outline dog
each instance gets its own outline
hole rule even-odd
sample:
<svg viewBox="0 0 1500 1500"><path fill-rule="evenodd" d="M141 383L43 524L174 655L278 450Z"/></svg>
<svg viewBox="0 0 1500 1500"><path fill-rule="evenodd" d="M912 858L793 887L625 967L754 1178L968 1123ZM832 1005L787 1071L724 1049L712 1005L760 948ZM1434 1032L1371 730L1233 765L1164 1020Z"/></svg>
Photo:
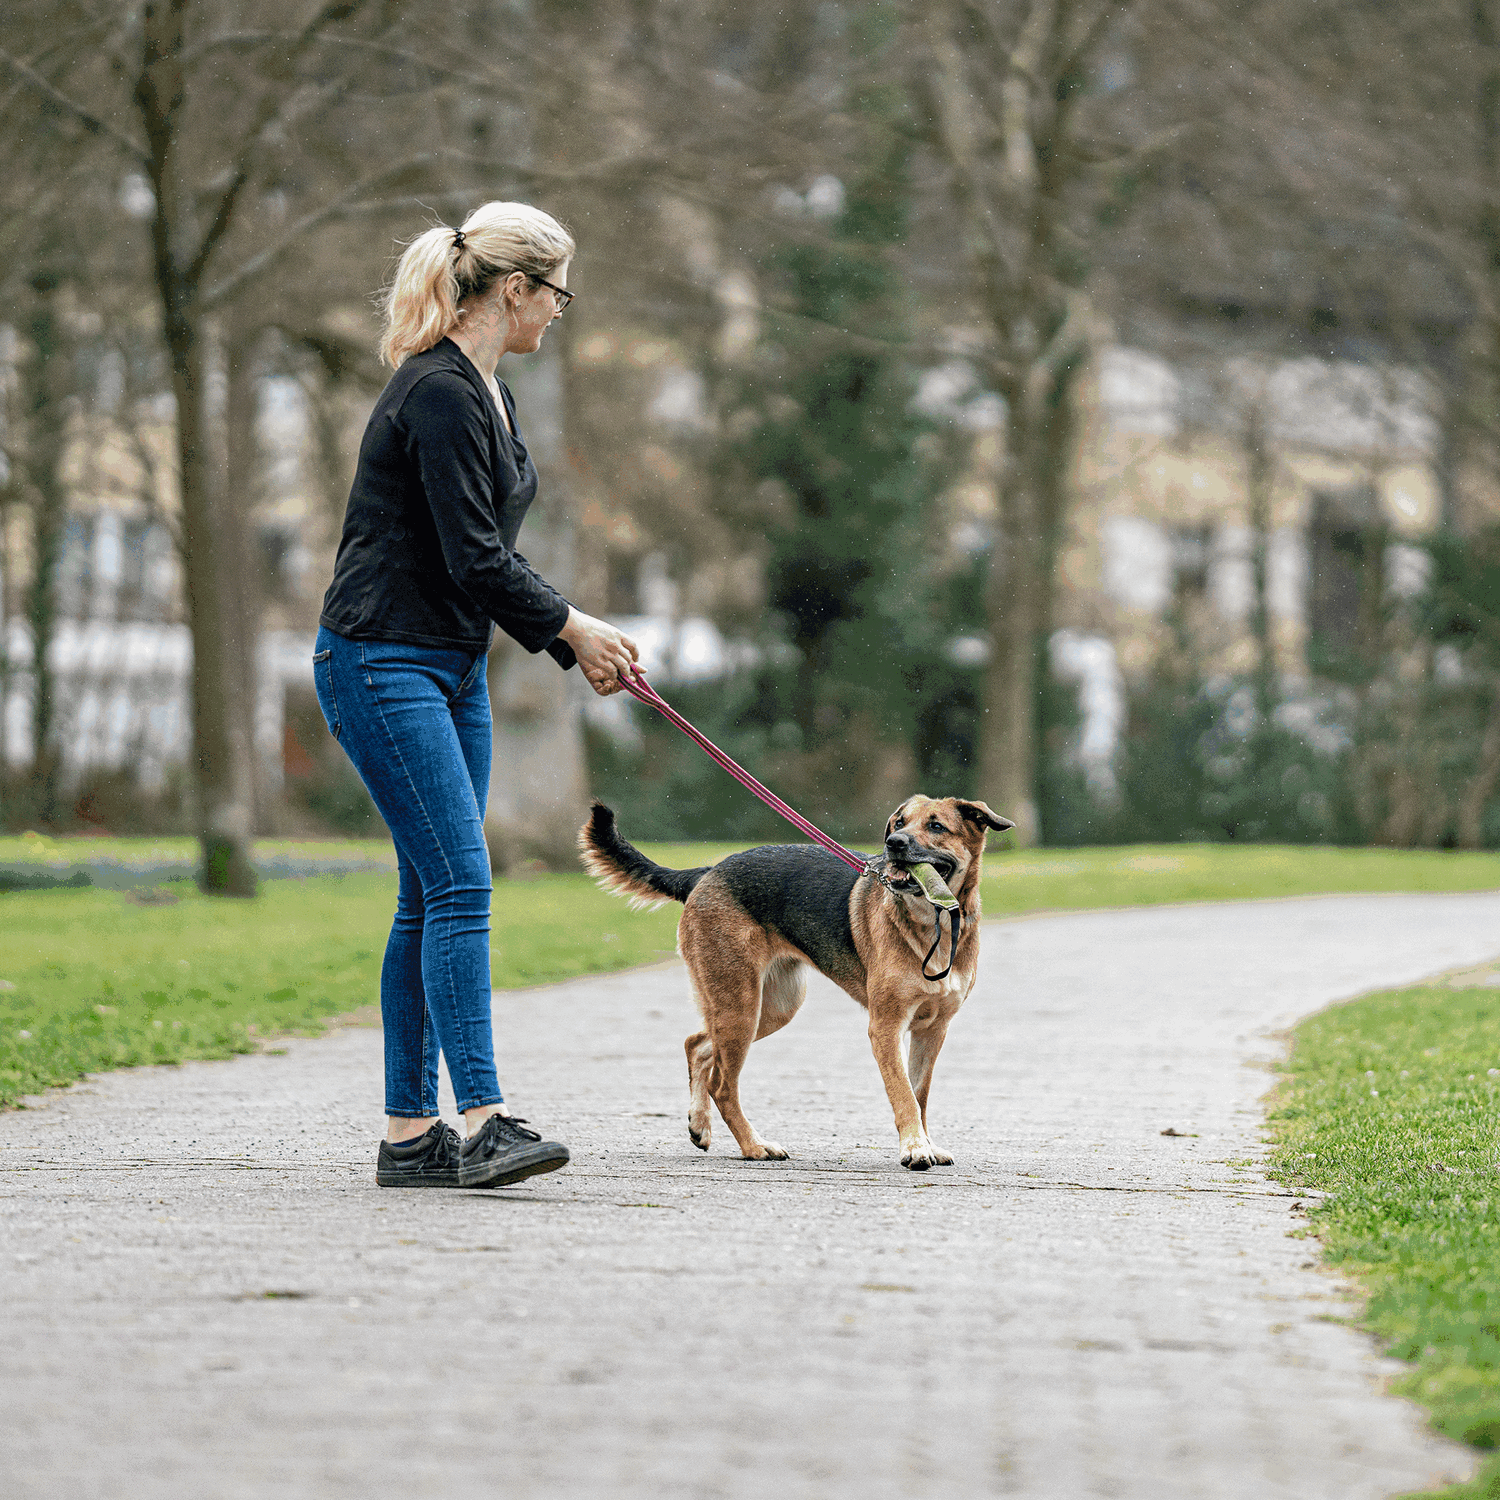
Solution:
<svg viewBox="0 0 1500 1500"><path fill-rule="evenodd" d="M682 901L677 947L688 968L704 1028L685 1039L690 1091L689 1137L704 1152L711 1146L710 1099L747 1160L786 1159L787 1151L757 1134L740 1105L739 1076L752 1043L783 1028L804 1003L807 965L816 968L867 1009L870 1043L894 1114L902 1165L917 1172L952 1163L952 1156L936 1147L927 1133L927 1107L934 1065L951 1021L973 987L978 963L981 865L987 834L1015 826L980 801L917 795L904 801L885 824L883 882L814 845L763 846L726 857L715 866L680 871L658 866L622 838L612 809L596 801L578 839L583 865L602 887L641 908ZM908 869L923 862L934 866L957 898L963 919L949 967L941 978L926 978L925 954L939 970L952 936ZM909 1036L909 1064L901 1043Z"/></svg>

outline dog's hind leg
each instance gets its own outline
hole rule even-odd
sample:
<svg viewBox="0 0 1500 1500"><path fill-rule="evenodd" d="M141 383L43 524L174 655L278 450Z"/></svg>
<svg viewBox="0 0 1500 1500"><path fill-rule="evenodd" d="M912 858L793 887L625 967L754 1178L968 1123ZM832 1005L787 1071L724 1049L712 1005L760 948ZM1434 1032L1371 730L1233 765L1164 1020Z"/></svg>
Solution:
<svg viewBox="0 0 1500 1500"><path fill-rule="evenodd" d="M793 1018L806 999L806 968L798 959L775 959L767 968L761 982L761 1007L753 1040L758 1040L779 1030ZM710 1144L712 1131L709 1082L713 1073L714 1045L709 1031L701 1031L687 1038L684 1045L688 1063L690 1091L689 1135L695 1145L706 1151ZM761 1142L772 1156L780 1148Z"/></svg>
<svg viewBox="0 0 1500 1500"><path fill-rule="evenodd" d="M721 1116L735 1138L745 1158L755 1160L785 1160L788 1153L776 1143L761 1138L744 1114L739 1097L739 1076L750 1047L758 1033L759 1009L753 1014L738 1013L715 1028L713 1043L713 1059L708 1078L708 1090Z"/></svg>
<svg viewBox="0 0 1500 1500"><path fill-rule="evenodd" d="M688 1130L691 1141L702 1150L707 1151L711 1143L712 1125L708 1087L708 1080L713 1054L712 1041L707 1031L700 1031L687 1038L684 1044L688 1066L690 1093L690 1110L688 1118Z"/></svg>
<svg viewBox="0 0 1500 1500"><path fill-rule="evenodd" d="M686 903L678 934L679 951L688 967L705 1031L688 1039L687 1048L693 1100L689 1120L691 1138L706 1149L710 1133L706 1099L711 1099L747 1159L784 1159L787 1153L774 1143L760 1139L740 1106L738 1081L748 1050L762 1028L762 974L772 965L763 929L728 899L721 898L710 882L704 882Z"/></svg>
<svg viewBox="0 0 1500 1500"><path fill-rule="evenodd" d="M787 1154L778 1144L761 1139L741 1109L738 1080L750 1047L762 1030L762 962L728 944L714 944L694 954L693 977L704 1012L712 1056L700 1073L707 1093L747 1159L784 1159Z"/></svg>
<svg viewBox="0 0 1500 1500"><path fill-rule="evenodd" d="M908 1072L913 1091L920 1113L922 1131L927 1132L927 1106L935 1062L944 1042L949 1018L940 1014L925 1026L914 1026L910 1033ZM951 1165L953 1161L951 1155L933 1146L929 1134L928 1144L933 1165Z"/></svg>

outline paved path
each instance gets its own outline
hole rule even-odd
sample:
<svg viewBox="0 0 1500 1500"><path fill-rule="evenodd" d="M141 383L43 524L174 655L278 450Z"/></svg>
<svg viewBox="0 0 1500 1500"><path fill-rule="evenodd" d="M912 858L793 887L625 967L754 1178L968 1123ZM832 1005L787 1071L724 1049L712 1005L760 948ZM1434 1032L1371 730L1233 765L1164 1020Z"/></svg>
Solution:
<svg viewBox="0 0 1500 1500"><path fill-rule="evenodd" d="M960 1165L917 1177L898 1168L893 1129L855 1007L823 986L791 1027L754 1050L744 1082L751 1117L795 1154L789 1163L743 1164L719 1137L706 1159L687 1143L681 1042L692 1013L677 965L496 998L511 1094L575 1147L569 1171L502 1193L382 1194L372 1182L381 1037L372 1029L290 1044L285 1055L101 1076L0 1122L0 1495L75 1500L461 1500L475 1496L866 1500L985 1496L1371 1500L1468 1472L1467 1456L1427 1434L1417 1410L1378 1393L1391 1367L1338 1321L1348 1307L1298 1239L1294 1203L1252 1167L1275 1030L1330 1000L1500 954L1500 895L1353 898L1064 916L987 926L980 989L953 1029L936 1076L933 1131Z"/></svg>

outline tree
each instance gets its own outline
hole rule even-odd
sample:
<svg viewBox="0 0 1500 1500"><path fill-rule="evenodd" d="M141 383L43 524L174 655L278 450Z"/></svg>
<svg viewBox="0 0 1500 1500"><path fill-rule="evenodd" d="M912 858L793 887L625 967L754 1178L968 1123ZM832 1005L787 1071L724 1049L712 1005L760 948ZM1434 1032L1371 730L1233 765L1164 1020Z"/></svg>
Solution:
<svg viewBox="0 0 1500 1500"><path fill-rule="evenodd" d="M710 510L700 455L642 419L650 376L622 383L580 363L576 350L599 336L629 344L668 337L678 356L707 364L727 271L718 247L742 242L758 218L766 186L782 172L800 176L809 149L798 128L827 114L825 106L797 98L814 6L794 5L768 23L747 24L742 7L685 5L678 0L574 5L553 0L511 22L510 42L530 63L513 169L500 180L530 192L578 231L579 251L569 282L580 294L545 357L518 362L513 372L523 428L542 473L542 490L521 542L539 571L591 611L605 611L598 529L578 525L588 504L626 512L684 572L721 555L736 528ZM587 794L577 680L501 640L490 661L497 766L486 830L497 869L527 858L571 868Z"/></svg>
<svg viewBox="0 0 1500 1500"><path fill-rule="evenodd" d="M193 650L193 763L205 890L249 895L256 885L249 853L253 802L249 718L247 617L240 588L247 557L241 515L229 504L223 392L227 377L223 314L298 243L357 202L426 165L424 153L393 149L398 129L412 139L414 121L381 123L376 91L400 82L421 97L432 94L432 72L402 46L403 6L328 0L299 23L288 23L285 6L269 0L250 18L234 7L152 0L139 10L122 8L45 44L30 60L0 51L0 61L48 120L61 116L112 147L118 164L141 174L150 190L150 272L175 401L181 545ZM343 160L310 161L297 147L313 129L356 142ZM236 88L223 88L224 67L232 67Z"/></svg>
<svg viewBox="0 0 1500 1500"><path fill-rule="evenodd" d="M8 615L13 611L25 618L31 651L30 777L21 798L28 816L49 822L58 812L58 759L53 742L57 705L51 658L58 612L57 579L64 548L69 498L63 470L69 446L76 436L85 383L81 364L88 344L81 327L91 310L79 294L93 267L111 263L88 243L90 231L117 216L110 192L99 183L113 155L92 126L44 104L45 129L34 130L35 93L25 85L0 98L0 118L9 153L0 192L0 287L14 311L15 361L5 399L4 451L8 471L5 509L13 505L26 513L29 573L22 598L16 598L20 570L7 568L7 591L0 614L0 713L9 703ZM8 19L7 35L43 51L53 44L56 17L22 12ZM8 777L9 765L0 760L0 783Z"/></svg>
<svg viewBox="0 0 1500 1500"><path fill-rule="evenodd" d="M925 105L925 137L944 167L958 219L960 243L984 337L978 360L986 381L1006 402L1006 466L998 490L998 533L986 590L993 649L985 680L979 767L979 789L1015 821L1020 839L1034 841L1040 834L1036 803L1038 703L1043 646L1050 623L1055 554L1063 521L1072 437L1070 387L1090 345L1094 315L1086 287L1090 238L1098 225L1097 197L1135 161L1139 144L1107 145L1094 134L1087 73L1102 40L1131 7L1104 0L1020 0L1005 6L946 0L912 9L913 38L925 37L917 96Z"/></svg>
<svg viewBox="0 0 1500 1500"><path fill-rule="evenodd" d="M25 328L31 359L21 412L25 435L22 464L30 500L31 574L24 604L32 648L31 812L44 822L56 816L57 760L51 741L57 699L50 656L57 614L57 579L66 531L66 493L63 470L70 420L77 406L74 389L77 354L67 303L67 283L55 269L39 270L32 280L33 306Z"/></svg>
<svg viewBox="0 0 1500 1500"><path fill-rule="evenodd" d="M847 162L847 186L825 174L762 267L762 284L774 303L755 355L734 381L737 437L727 445L734 460L725 478L723 502L742 512L747 493L767 496L769 513L755 515L765 537L766 601L778 626L763 633L769 645L793 645L794 664L783 667L769 651L758 712L768 730L794 733L800 752L802 795L840 825L859 829L871 817L871 802L907 794L916 767L914 722L919 720L946 634L929 541L942 468L929 421L914 411L915 372L905 343L913 309L893 252L905 241L910 200L909 139L895 130L872 132L867 159Z"/></svg>

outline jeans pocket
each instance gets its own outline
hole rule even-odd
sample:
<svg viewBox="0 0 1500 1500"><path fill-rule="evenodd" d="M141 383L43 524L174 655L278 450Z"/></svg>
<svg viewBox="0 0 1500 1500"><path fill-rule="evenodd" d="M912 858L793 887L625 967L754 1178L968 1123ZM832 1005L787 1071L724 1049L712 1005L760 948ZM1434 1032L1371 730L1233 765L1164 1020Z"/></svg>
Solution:
<svg viewBox="0 0 1500 1500"><path fill-rule="evenodd" d="M487 651L478 655L461 682L453 696L455 700L460 697L473 686L477 678L484 672L487 662Z"/></svg>
<svg viewBox="0 0 1500 1500"><path fill-rule="evenodd" d="M339 740L341 727L337 700L333 684L331 649L314 653L313 658L315 689L320 708L328 728L335 740Z"/></svg>

